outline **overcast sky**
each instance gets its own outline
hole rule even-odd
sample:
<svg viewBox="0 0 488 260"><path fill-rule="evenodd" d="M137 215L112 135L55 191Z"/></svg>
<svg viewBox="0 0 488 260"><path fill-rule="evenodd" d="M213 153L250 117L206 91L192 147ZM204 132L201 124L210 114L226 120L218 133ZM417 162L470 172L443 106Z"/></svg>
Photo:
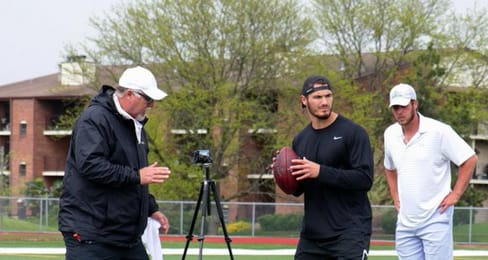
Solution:
<svg viewBox="0 0 488 260"><path fill-rule="evenodd" d="M90 26L89 17L96 15L101 15L111 9L112 5L123 2L122 0L0 0L0 61L0 85L29 79L58 72L58 64L62 62L64 50L67 45L83 42L86 37L95 34L94 29Z"/></svg>
<svg viewBox="0 0 488 260"><path fill-rule="evenodd" d="M66 45L82 42L89 36L95 33L89 22L89 17L96 15L102 15L110 10L113 5L124 2L124 0L0 0L0 8L1 12L0 19L0 85L26 80L58 72L58 64L63 61L62 55ZM488 0L453 0L456 10L472 9L475 2L480 6L488 7Z"/></svg>

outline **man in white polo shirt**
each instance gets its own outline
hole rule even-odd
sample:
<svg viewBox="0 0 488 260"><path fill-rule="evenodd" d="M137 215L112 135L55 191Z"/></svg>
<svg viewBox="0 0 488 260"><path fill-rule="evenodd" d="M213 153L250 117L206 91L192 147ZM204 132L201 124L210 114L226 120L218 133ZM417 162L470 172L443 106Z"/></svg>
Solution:
<svg viewBox="0 0 488 260"><path fill-rule="evenodd" d="M417 111L418 105L415 90L409 84L397 84L390 92L390 102L389 106L396 122L384 131L384 163L386 176L391 195L398 214L395 238L396 242L396 249L400 259L405 260L423 259L428 260L441 260L452 259L453 255L452 222L453 208L466 189L472 176L477 160L474 150L448 125L439 121L423 116ZM458 166L458 179L451 191L451 162Z"/></svg>

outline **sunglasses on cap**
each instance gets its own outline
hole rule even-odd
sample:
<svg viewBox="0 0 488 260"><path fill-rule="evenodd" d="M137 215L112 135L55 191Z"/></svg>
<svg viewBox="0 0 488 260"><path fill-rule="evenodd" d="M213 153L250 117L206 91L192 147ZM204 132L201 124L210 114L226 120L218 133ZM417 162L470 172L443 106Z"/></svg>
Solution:
<svg viewBox="0 0 488 260"><path fill-rule="evenodd" d="M154 100L145 94L141 91L139 91L133 90L133 94L134 93L141 97L148 103L152 103Z"/></svg>

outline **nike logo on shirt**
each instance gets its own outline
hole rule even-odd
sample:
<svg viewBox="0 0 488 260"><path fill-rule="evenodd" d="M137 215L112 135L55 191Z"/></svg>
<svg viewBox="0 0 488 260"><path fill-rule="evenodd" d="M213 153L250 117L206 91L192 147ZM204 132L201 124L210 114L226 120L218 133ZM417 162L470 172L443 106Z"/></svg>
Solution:
<svg viewBox="0 0 488 260"><path fill-rule="evenodd" d="M342 136L335 136L334 135L333 140L337 140L342 139Z"/></svg>

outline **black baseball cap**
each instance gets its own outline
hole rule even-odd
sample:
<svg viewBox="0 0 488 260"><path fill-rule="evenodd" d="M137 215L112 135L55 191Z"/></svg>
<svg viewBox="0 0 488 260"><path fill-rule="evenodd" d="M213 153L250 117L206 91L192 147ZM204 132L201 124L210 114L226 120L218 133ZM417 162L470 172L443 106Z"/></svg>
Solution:
<svg viewBox="0 0 488 260"><path fill-rule="evenodd" d="M308 77L303 84L302 93L303 96L307 96L311 93L315 92L315 91L327 89L332 90L332 86L330 82L326 77L319 75L314 75ZM321 84L318 86L314 87L314 84Z"/></svg>

